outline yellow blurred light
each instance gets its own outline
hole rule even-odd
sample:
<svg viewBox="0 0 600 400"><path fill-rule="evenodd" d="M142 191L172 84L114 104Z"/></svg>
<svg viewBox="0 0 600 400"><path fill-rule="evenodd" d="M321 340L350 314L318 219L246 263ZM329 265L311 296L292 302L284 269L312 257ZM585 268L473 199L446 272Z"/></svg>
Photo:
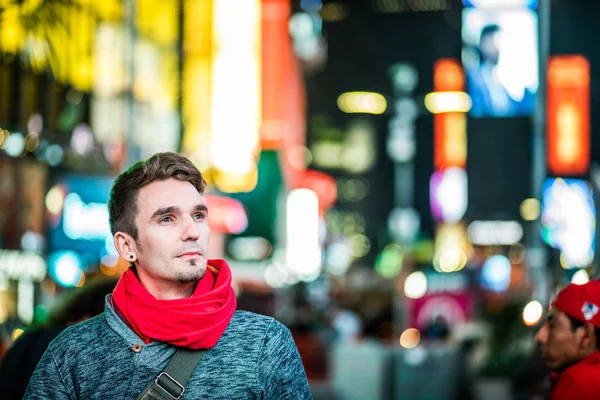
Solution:
<svg viewBox="0 0 600 400"><path fill-rule="evenodd" d="M538 323L541 319L543 312L543 308L541 304L537 301L530 301L525 307L522 315L523 321L526 326L532 326Z"/></svg>
<svg viewBox="0 0 600 400"><path fill-rule="evenodd" d="M184 61L183 70L182 117L185 128L182 140L182 152L187 155L201 171L205 171L210 165L211 117L211 101L212 95L211 80L212 58L213 54L212 43L214 33L212 25L212 1L184 1L184 8L183 37Z"/></svg>
<svg viewBox="0 0 600 400"><path fill-rule="evenodd" d="M582 285L588 283L590 279L589 280L589 275L587 271L584 269L580 269L573 275L571 279L571 283L578 285Z"/></svg>
<svg viewBox="0 0 600 400"><path fill-rule="evenodd" d="M312 154L309 149L304 146L296 146L290 150L288 158L291 166L298 169L304 169L308 167L312 161Z"/></svg>
<svg viewBox="0 0 600 400"><path fill-rule="evenodd" d="M248 173L241 175L228 173L217 170L213 172L212 176L213 182L219 189L221 191L227 193L250 192L256 187L258 180L258 169L256 167Z"/></svg>
<svg viewBox="0 0 600 400"><path fill-rule="evenodd" d="M353 257L357 258L361 258L367 255L370 250L371 246L370 239L369 241L368 237L362 234L356 234L349 237L351 244L351 253Z"/></svg>
<svg viewBox="0 0 600 400"><path fill-rule="evenodd" d="M80 288L84 286L85 282L85 275L83 272L81 275L81 278L79 282L75 284L75 288L76 287Z"/></svg>
<svg viewBox="0 0 600 400"><path fill-rule="evenodd" d="M442 251L437 254L434 260L434 268L439 271L448 273L449 272L453 272L461 270L465 266L467 261L467 257L464 251L460 249L447 249Z"/></svg>
<svg viewBox="0 0 600 400"><path fill-rule="evenodd" d="M136 3L136 25L140 35L149 39L160 46L169 46L175 44L178 38L178 4L175 2L159 0L138 0Z"/></svg>
<svg viewBox="0 0 600 400"><path fill-rule="evenodd" d="M62 211L63 206L65 197L64 191L58 186L54 186L47 194L45 199L45 203L47 208L49 212L55 215L59 215Z"/></svg>
<svg viewBox="0 0 600 400"><path fill-rule="evenodd" d="M24 333L24 330L20 328L15 328L17 329L14 329L11 336L12 336L12 340L15 341Z"/></svg>
<svg viewBox="0 0 600 400"><path fill-rule="evenodd" d="M25 35L25 31L20 20L20 9L18 5L13 5L2 10L2 19L0 22L0 47L2 51L9 53L16 53L20 51L24 41Z"/></svg>
<svg viewBox="0 0 600 400"><path fill-rule="evenodd" d="M116 266L109 266L102 264L100 264L100 271L104 274L108 276L112 276L116 275L117 270Z"/></svg>
<svg viewBox="0 0 600 400"><path fill-rule="evenodd" d="M5 138L5 134L3 129L0 128L0 147L1 147L3 142ZM7 133L6 137L8 137L8 131L6 131Z"/></svg>
<svg viewBox="0 0 600 400"><path fill-rule="evenodd" d="M418 299L422 297L426 294L427 290L427 278L425 274L421 271L415 271L408 276L405 280L404 285L404 293L407 298L414 299Z"/></svg>
<svg viewBox="0 0 600 400"><path fill-rule="evenodd" d="M0 149L6 149L8 145L9 141L10 140L8 140L11 134L11 132L7 130L4 130L3 133L3 140L4 141L0 142Z"/></svg>
<svg viewBox="0 0 600 400"><path fill-rule="evenodd" d="M471 109L472 103L470 96L467 93L459 91L447 91L445 92L433 92L426 95L424 101L426 107L430 112L434 114L454 112L459 112L466 113Z"/></svg>
<svg viewBox="0 0 600 400"><path fill-rule="evenodd" d="M400 337L400 345L405 348L410 349L415 347L419 344L420 340L420 333L418 329L414 328L409 328L402 333Z"/></svg>
<svg viewBox="0 0 600 400"><path fill-rule="evenodd" d="M534 198L528 198L523 201L520 206L520 213L523 220L528 221L533 221L539 218L541 208L539 200Z"/></svg>
<svg viewBox="0 0 600 400"><path fill-rule="evenodd" d="M509 259L512 264L519 264L523 262L524 262L525 258L526 250L523 244L519 243L517 243L510 248L508 256Z"/></svg>
<svg viewBox="0 0 600 400"><path fill-rule="evenodd" d="M39 136L36 132L31 132L26 135L25 140L25 149L29 152L34 152L37 148L39 144Z"/></svg>
<svg viewBox="0 0 600 400"><path fill-rule="evenodd" d="M387 110L387 102L384 96L378 93L370 92L347 92L340 95L337 100L337 104L340 110L346 113L348 113L382 114Z"/></svg>
<svg viewBox="0 0 600 400"><path fill-rule="evenodd" d="M335 22L343 20L348 17L348 11L345 5L341 3L337 2L335 3L329 3L323 4L320 13L322 20L328 22Z"/></svg>

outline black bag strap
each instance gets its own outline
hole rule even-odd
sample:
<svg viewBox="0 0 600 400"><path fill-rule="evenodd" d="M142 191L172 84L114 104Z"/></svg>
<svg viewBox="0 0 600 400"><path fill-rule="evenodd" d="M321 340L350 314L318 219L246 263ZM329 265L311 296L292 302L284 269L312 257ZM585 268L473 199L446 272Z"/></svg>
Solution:
<svg viewBox="0 0 600 400"><path fill-rule="evenodd" d="M153 382L151 382L143 393L137 397L137 400L177 400L181 398L185 391L185 387L190 378L193 373L196 366L200 361L207 350L192 350L179 347L171 358L163 371L156 378Z"/></svg>

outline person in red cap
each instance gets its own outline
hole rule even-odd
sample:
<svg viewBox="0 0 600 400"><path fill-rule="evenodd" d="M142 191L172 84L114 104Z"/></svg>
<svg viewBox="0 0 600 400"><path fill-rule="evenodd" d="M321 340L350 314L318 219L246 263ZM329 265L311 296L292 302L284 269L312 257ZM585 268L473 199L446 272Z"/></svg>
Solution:
<svg viewBox="0 0 600 400"><path fill-rule="evenodd" d="M579 400L600 399L600 280L595 280L583 285L570 284L560 291L552 305L547 318L537 334L536 341L540 344L542 356L552 371L552 400L562 400L575 399Z"/></svg>

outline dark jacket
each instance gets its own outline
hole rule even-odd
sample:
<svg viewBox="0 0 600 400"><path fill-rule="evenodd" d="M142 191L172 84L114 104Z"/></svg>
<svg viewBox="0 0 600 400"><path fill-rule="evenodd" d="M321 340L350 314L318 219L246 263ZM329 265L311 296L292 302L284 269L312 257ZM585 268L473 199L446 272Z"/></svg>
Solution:
<svg viewBox="0 0 600 400"><path fill-rule="evenodd" d="M35 371L24 398L33 399L135 399L163 369L175 351L174 346L161 342L152 342L146 345L120 318L107 302L104 313L87 321L68 328L51 344ZM238 310L217 344L206 353L196 368L185 389L185 399L312 399L301 360L289 330L283 325L272 318Z"/></svg>

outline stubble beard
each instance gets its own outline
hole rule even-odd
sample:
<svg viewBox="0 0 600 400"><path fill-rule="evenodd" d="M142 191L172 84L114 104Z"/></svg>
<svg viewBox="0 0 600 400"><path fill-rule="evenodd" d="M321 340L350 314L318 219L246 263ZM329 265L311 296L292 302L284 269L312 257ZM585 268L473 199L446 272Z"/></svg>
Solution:
<svg viewBox="0 0 600 400"><path fill-rule="evenodd" d="M182 272L178 273L176 279L181 283L190 283L198 281L203 278L205 274L207 269L206 264L198 260L189 260L189 270Z"/></svg>

